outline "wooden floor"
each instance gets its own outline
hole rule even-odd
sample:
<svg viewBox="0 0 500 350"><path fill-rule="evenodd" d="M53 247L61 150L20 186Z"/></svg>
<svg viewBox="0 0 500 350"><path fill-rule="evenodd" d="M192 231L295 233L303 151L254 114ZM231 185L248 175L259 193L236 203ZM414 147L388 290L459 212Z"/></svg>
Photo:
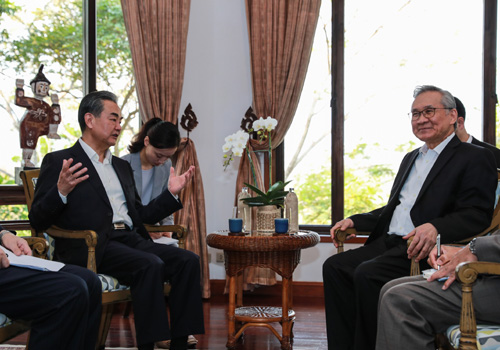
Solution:
<svg viewBox="0 0 500 350"><path fill-rule="evenodd" d="M294 337L292 349L297 350L326 350L327 346L323 298L311 297L304 297L294 299L294 309L296 313L296 321L293 329ZM213 296L208 300L204 302L204 311L206 334L195 336L200 341L195 349L220 350L225 349L227 338L227 311L228 307L227 296ZM280 350L280 344L278 340L269 329L262 327L251 327L246 330L242 338L238 342L234 350ZM135 341L133 319L133 314L125 319L120 311L113 318L109 335L106 343L107 347L135 347ZM280 306L280 299L275 296L245 295L244 300L245 305L265 305ZM24 344L25 336L20 336L8 342L12 344ZM281 330L280 324L274 324L280 334Z"/></svg>

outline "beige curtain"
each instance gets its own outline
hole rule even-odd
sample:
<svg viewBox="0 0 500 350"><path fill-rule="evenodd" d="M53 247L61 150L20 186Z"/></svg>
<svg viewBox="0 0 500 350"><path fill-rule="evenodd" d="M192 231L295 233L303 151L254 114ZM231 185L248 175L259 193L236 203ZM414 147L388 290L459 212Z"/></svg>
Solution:
<svg viewBox="0 0 500 350"><path fill-rule="evenodd" d="M293 119L300 97L308 66L320 8L321 0L246 0L247 23L248 27L250 46L253 99L253 109L255 114L260 117L270 116L278 120L278 125L272 133L272 148L275 149L282 141ZM271 285L276 283L275 274L260 268L247 269L243 288L248 289L257 284ZM248 157L242 157L238 173L236 193L240 192L242 184L248 180L248 170L249 164ZM251 140L249 147L250 151L268 149L268 143ZM257 183L262 185L262 178Z"/></svg>
<svg viewBox="0 0 500 350"><path fill-rule="evenodd" d="M137 93L139 101L141 118L146 121L154 117L177 124L184 76L187 34L189 21L190 0L121 0L122 8L129 41L131 49ZM183 191L181 197L184 207L176 216L176 223L188 226L188 239L187 248L191 250L200 256L202 276L201 284L204 298L210 298L210 284L208 255L205 241L206 231L205 211L203 187L194 144L189 140L183 140L183 144L176 155L177 160L176 173L180 173L188 168L182 162L189 161L196 166L196 172L193 180ZM192 223L193 218L198 220ZM197 212L196 216L190 215Z"/></svg>
<svg viewBox="0 0 500 350"><path fill-rule="evenodd" d="M137 93L140 105L141 120L146 121L154 117L176 123L179 112L184 75L187 33L189 21L190 0L121 0L122 8L132 55Z"/></svg>

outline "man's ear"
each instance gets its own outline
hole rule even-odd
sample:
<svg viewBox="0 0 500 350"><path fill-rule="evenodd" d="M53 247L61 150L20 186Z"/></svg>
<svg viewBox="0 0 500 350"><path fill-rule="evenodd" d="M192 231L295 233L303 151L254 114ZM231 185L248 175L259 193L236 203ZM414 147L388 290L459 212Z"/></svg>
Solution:
<svg viewBox="0 0 500 350"><path fill-rule="evenodd" d="M450 115L453 121L453 124L457 123L458 125L458 118L459 120L457 110L454 108L450 110ZM462 119L464 118L459 118Z"/></svg>
<svg viewBox="0 0 500 350"><path fill-rule="evenodd" d="M95 118L93 114L89 113L86 113L84 116L85 123L87 127L88 128L92 129L93 125L93 122Z"/></svg>
<svg viewBox="0 0 500 350"><path fill-rule="evenodd" d="M463 129L464 127L464 125L465 121L463 117L458 117L457 120L457 128L459 129Z"/></svg>

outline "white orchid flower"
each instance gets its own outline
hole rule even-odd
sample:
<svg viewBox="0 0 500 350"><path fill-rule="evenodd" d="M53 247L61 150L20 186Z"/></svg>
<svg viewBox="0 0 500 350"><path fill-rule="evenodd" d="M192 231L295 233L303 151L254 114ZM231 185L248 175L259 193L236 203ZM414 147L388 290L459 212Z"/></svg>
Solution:
<svg viewBox="0 0 500 350"><path fill-rule="evenodd" d="M224 153L225 153L231 150L232 146L232 143L230 142L226 142L223 146L222 148Z"/></svg>
<svg viewBox="0 0 500 350"><path fill-rule="evenodd" d="M234 134L236 141L237 141L246 143L249 137L249 135L243 130L239 130Z"/></svg>
<svg viewBox="0 0 500 350"><path fill-rule="evenodd" d="M271 117L267 117L264 122L264 128L269 132L275 129L276 126L278 122L277 121L277 120Z"/></svg>
<svg viewBox="0 0 500 350"><path fill-rule="evenodd" d="M232 135L228 135L225 139L226 144L227 143L231 143L234 142L235 138L236 140L235 134L230 134Z"/></svg>
<svg viewBox="0 0 500 350"><path fill-rule="evenodd" d="M242 140L238 139L233 142L232 143L232 147L235 148L239 148L243 149L246 145L246 140Z"/></svg>
<svg viewBox="0 0 500 350"><path fill-rule="evenodd" d="M265 123L263 118L261 116L259 119L254 121L252 125L253 132L254 131L258 131L264 129L265 129Z"/></svg>
<svg viewBox="0 0 500 350"><path fill-rule="evenodd" d="M241 157L243 153L243 148L241 148L233 147L232 151L234 156L239 157Z"/></svg>

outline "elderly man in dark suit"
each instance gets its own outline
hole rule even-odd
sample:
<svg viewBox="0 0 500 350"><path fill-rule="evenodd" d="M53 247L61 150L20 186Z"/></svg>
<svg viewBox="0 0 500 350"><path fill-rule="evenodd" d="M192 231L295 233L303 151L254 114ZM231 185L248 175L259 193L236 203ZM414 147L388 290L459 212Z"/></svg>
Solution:
<svg viewBox="0 0 500 350"><path fill-rule="evenodd" d="M187 349L187 335L203 333L204 329L200 284L200 272L199 257L191 252L167 245L152 243L143 223L154 224L183 206L175 197L193 175L193 167L181 176L175 176L172 168L168 189L144 207L136 190L132 170L128 162L111 155L109 148L114 145L121 131L121 112L114 94L102 90L85 95L80 105L78 115L82 136L72 148L47 154L43 160L30 215L30 223L36 230L42 230L52 225L67 229L90 229L96 231L98 235L96 254L98 272L112 275L131 286L132 301L138 345L138 349L153 349L155 342L172 338L171 349ZM85 266L87 253L85 243L80 241L56 239L55 257L64 262ZM169 297L171 328L169 326L162 284L169 280L172 286Z"/></svg>
<svg viewBox="0 0 500 350"><path fill-rule="evenodd" d="M460 141L454 132L457 115L454 98L450 93L434 86L421 86L416 89L410 115L413 132L425 145L405 155L395 179L387 205L368 213L355 215L336 223L331 230L332 239L337 229L345 230L350 227L371 233L363 247L332 256L325 261L323 269L327 331L329 349L375 349L378 301L380 290L386 282L409 274L412 256L420 262L422 268L426 268L425 259L435 245L438 233L443 243L449 243L461 240L480 232L488 226L492 217L497 176L495 161L491 152L483 148ZM413 236L412 244L407 249L407 240Z"/></svg>

